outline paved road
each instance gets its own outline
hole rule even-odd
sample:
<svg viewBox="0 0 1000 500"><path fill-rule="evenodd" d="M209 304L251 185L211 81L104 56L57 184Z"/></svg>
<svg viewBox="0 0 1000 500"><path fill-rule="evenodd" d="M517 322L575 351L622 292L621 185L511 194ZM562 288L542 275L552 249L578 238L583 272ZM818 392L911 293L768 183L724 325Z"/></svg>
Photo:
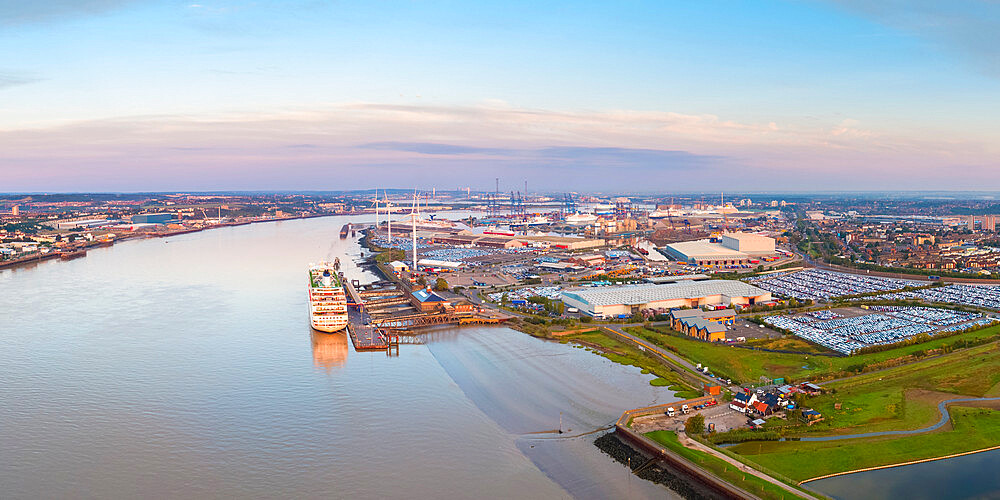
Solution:
<svg viewBox="0 0 1000 500"><path fill-rule="evenodd" d="M763 472L753 468L727 455L690 438L683 432L677 433L680 442L683 446L710 454L715 457L725 461L742 471L753 475L761 479L780 487L785 490L797 496L812 500L820 500L819 497L814 496L802 490L794 488L783 482Z"/></svg>
<svg viewBox="0 0 1000 500"><path fill-rule="evenodd" d="M912 430L888 431L865 433L836 436L804 437L798 438L802 441L833 441L847 439L884 436L891 435L907 435L918 434L932 431L938 429L947 423L950 419L950 413L946 410L946 406L954 403L988 401L1000 401L1000 397L992 397L990 398L956 398L943 401L938 404L938 410L941 416L938 422L930 426L924 428Z"/></svg>
<svg viewBox="0 0 1000 500"><path fill-rule="evenodd" d="M610 330L630 343L640 346L671 363L687 369L689 377L695 377L702 382L714 385L721 383L717 379L713 379L699 372L695 366L685 359L674 353L656 346L645 340L624 331L624 327L631 327L642 326L641 322L636 324L610 325L600 325ZM729 387L730 390L736 392L743 391L740 387L734 385ZM667 323L654 323L654 325L665 324Z"/></svg>

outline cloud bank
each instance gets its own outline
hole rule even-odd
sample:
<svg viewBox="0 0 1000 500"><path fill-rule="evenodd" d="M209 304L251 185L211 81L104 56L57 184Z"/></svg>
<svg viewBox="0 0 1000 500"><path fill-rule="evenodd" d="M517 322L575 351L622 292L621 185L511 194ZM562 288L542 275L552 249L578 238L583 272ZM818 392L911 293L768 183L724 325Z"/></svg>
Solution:
<svg viewBox="0 0 1000 500"><path fill-rule="evenodd" d="M517 108L496 102L478 106L411 106L370 103L350 103L292 111L201 116L153 116L79 122L41 128L0 131L0 161L8 190L310 189L368 188L372 186L491 187L495 176L519 185L526 179L539 189L715 190L720 189L911 189L920 187L998 189L991 166L998 155L993 145L939 137L897 137L868 130L853 119L815 128L794 128L775 123L742 123L713 116L630 110L575 112ZM964 176L941 176L944 169L960 169Z"/></svg>

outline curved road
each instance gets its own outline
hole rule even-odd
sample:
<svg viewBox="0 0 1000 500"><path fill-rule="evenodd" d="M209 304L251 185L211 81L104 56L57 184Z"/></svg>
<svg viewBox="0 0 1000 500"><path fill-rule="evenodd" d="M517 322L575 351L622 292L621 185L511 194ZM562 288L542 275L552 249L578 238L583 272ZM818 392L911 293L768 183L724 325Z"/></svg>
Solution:
<svg viewBox="0 0 1000 500"><path fill-rule="evenodd" d="M923 433L936 430L946 424L950 419L950 413L947 411L946 406L953 403L987 401L1000 401L1000 397L993 397L989 398L961 398L951 399L943 401L938 404L938 410L941 415L940 421L928 427L913 430L887 431L835 436L809 437L802 437L798 439L801 441L831 441L847 439L882 436L893 435L910 435Z"/></svg>

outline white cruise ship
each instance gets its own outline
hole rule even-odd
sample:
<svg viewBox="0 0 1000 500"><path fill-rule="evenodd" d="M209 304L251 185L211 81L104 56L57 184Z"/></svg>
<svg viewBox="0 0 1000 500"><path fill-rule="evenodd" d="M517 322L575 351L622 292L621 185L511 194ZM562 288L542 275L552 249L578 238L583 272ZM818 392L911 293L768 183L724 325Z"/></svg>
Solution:
<svg viewBox="0 0 1000 500"><path fill-rule="evenodd" d="M570 225L588 225L593 223L597 221L598 217L592 214L582 213L575 213L570 215L565 218L565 222Z"/></svg>
<svg viewBox="0 0 1000 500"><path fill-rule="evenodd" d="M345 328L348 323L347 301L345 292L339 274L339 260L332 265L325 262L318 264L310 264L309 273L309 300L311 327L316 330L329 333L339 331Z"/></svg>

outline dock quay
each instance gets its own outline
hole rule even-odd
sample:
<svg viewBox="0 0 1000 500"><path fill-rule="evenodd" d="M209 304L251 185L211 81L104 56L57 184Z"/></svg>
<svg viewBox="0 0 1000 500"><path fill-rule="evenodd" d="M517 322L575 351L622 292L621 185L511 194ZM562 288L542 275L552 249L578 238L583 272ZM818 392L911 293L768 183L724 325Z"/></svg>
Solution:
<svg viewBox="0 0 1000 500"><path fill-rule="evenodd" d="M348 323L347 330L355 350L386 350L399 345L399 336L391 335L378 326L371 324L370 315L366 309L366 305L359 292L355 283L341 276L341 280L348 295Z"/></svg>
<svg viewBox="0 0 1000 500"><path fill-rule="evenodd" d="M348 332L356 350L386 349L398 346L401 342L400 333L411 332L419 328L451 324L457 325L500 324L508 318L486 313L469 305L460 308L448 306L433 310L421 310L420 302L406 284L401 281L378 282L375 288L364 289L356 280L349 280L342 277L342 281L348 300Z"/></svg>

